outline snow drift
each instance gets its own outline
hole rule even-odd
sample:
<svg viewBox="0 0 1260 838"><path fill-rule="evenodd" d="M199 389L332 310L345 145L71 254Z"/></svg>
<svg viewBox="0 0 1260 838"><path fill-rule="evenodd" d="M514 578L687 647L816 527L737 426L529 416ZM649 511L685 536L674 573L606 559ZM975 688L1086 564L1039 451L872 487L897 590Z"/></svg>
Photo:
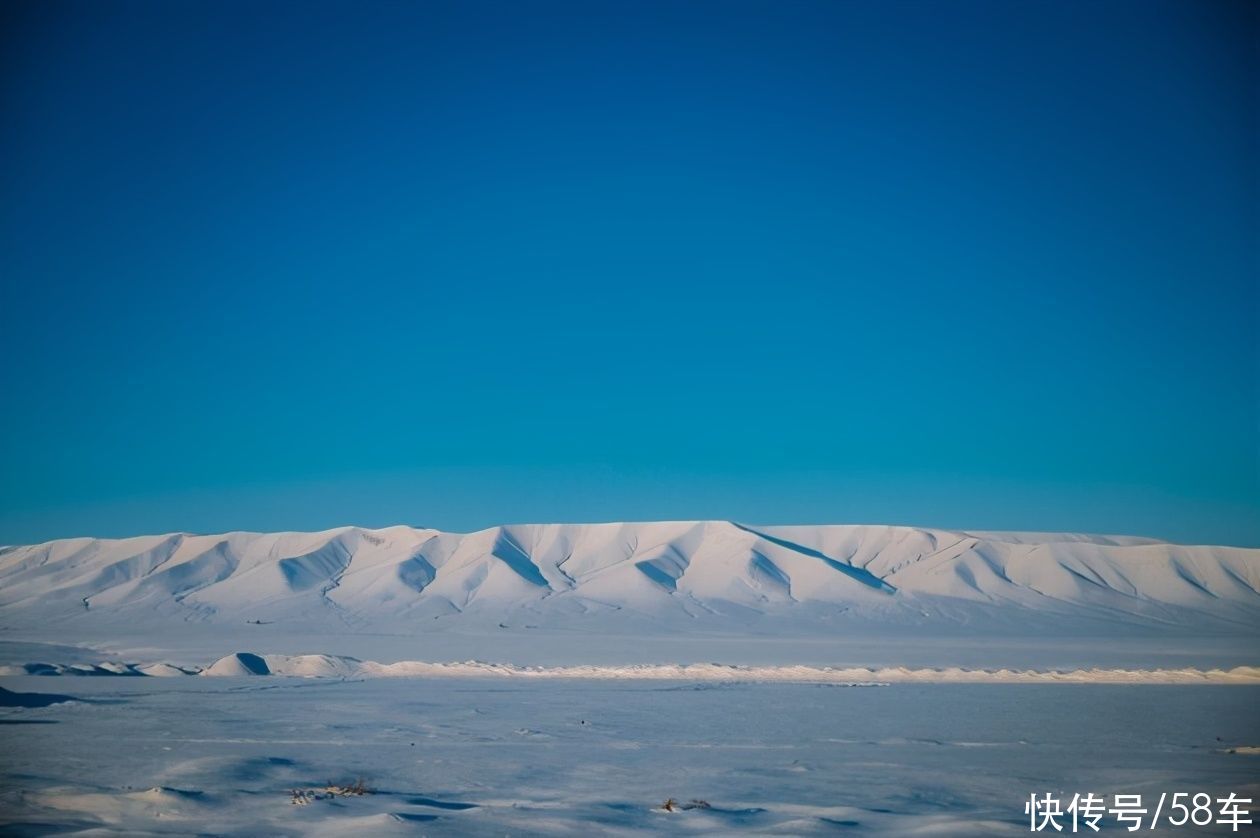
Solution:
<svg viewBox="0 0 1260 838"><path fill-rule="evenodd" d="M102 663L91 667L32 663L21 666L0 666L0 677L27 674L72 675L251 677L266 676L348 679L403 678L465 678L672 681L722 683L805 683L844 686L875 686L896 683L988 683L1225 684L1260 685L1260 667L1149 669L1092 668L1067 670L943 667L922 668L786 665L752 666L713 663L539 666L526 666L478 661L452 662L403 661L383 663L327 654L289 655L238 652L220 658L203 669L166 664Z"/></svg>

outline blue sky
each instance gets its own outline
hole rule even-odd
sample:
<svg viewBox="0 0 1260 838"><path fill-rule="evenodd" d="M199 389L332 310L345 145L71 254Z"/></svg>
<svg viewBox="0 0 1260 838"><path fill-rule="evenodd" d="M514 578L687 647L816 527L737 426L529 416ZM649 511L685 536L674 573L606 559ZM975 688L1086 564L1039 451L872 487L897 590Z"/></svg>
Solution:
<svg viewBox="0 0 1260 838"><path fill-rule="evenodd" d="M726 518L757 522L854 522L1140 533L1184 541L1260 545L1260 349L1257 344L1257 6L1224 2L680 3L14 3L5 4L0 50L0 246L4 253L0 295L0 543L70 536L412 523L462 530L515 521Z"/></svg>

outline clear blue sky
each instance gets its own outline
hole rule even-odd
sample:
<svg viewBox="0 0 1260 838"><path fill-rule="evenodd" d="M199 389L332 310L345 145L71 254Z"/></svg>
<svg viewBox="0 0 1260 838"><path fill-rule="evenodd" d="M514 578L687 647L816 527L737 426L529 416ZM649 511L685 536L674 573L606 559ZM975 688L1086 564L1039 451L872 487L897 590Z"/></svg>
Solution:
<svg viewBox="0 0 1260 838"><path fill-rule="evenodd" d="M857 522L1140 533L1185 541L1260 545L1260 350L1258 344L1257 4L1216 2L675 2L479 3L15 2L0 11L0 272L0 544L66 536L413 523L462 530L510 522L720 517L755 522Z"/></svg>

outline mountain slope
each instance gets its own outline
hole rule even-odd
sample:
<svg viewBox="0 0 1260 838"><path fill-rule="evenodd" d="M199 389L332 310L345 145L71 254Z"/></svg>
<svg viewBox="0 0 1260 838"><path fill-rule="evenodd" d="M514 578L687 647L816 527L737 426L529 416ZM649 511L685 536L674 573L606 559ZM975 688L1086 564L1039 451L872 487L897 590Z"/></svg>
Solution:
<svg viewBox="0 0 1260 838"><path fill-rule="evenodd" d="M114 540L74 539L0 549L0 615L10 627L59 621L175 619L206 623L256 621L361 629L380 624L420 631L437 619L490 624L626 627L771 627L780 624L838 628L955 626L1009 630L1108 628L1253 633L1260 627L1260 550L1183 546L1137 538L1015 533L975 533L883 526L756 527L713 521L574 525L513 525L463 535L403 527L369 530L351 527L316 533L165 535Z"/></svg>

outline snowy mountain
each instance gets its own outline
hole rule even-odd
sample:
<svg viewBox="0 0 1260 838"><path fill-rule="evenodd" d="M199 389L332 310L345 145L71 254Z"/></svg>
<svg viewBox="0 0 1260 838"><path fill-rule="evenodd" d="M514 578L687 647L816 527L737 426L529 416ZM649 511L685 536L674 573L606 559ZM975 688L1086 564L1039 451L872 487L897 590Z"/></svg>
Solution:
<svg viewBox="0 0 1260 838"><path fill-rule="evenodd" d="M757 631L785 624L831 631L963 629L1084 632L1121 630L1253 634L1260 628L1260 550L1176 545L1133 537L965 532L881 526L758 527L711 521L684 522L501 526L465 535L405 527L372 530L350 527L316 533L173 534L113 540L82 538L0 549L0 618L8 628L88 621L174 621L210 624L256 622L339 629L424 631L436 621L520 628L599 626L601 630L738 628Z"/></svg>

